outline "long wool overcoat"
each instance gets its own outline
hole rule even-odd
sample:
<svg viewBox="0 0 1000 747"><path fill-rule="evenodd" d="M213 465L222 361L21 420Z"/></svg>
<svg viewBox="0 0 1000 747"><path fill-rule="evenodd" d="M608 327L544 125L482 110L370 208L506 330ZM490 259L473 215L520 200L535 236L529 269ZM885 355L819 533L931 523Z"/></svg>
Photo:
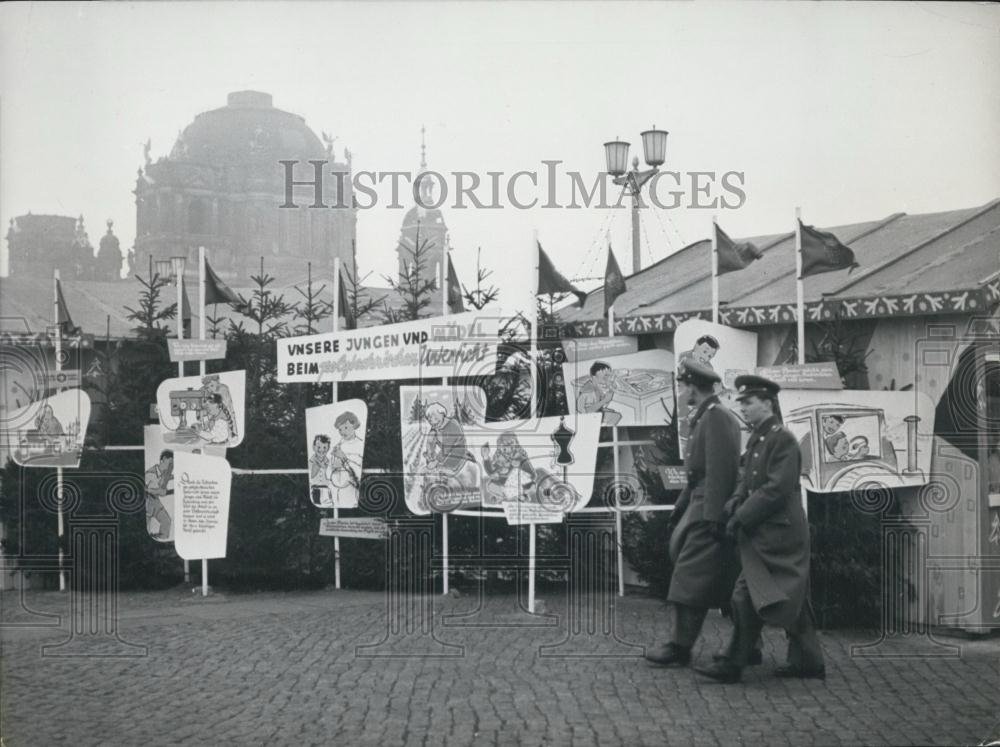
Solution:
<svg viewBox="0 0 1000 747"><path fill-rule="evenodd" d="M685 455L687 484L676 504L684 513L670 538L670 556L674 565L667 601L695 607L715 607L727 604L733 581L731 554L720 531L726 522L725 505L732 496L737 484L740 455L740 430L736 418L713 396L703 401L694 415Z"/></svg>
<svg viewBox="0 0 1000 747"><path fill-rule="evenodd" d="M800 474L801 456L796 437L775 417L766 421L754 430L748 442L740 482L730 506L740 524L737 539L743 577L746 581L754 607L765 622L787 628L795 624L807 595L810 555L809 529L800 494Z"/></svg>

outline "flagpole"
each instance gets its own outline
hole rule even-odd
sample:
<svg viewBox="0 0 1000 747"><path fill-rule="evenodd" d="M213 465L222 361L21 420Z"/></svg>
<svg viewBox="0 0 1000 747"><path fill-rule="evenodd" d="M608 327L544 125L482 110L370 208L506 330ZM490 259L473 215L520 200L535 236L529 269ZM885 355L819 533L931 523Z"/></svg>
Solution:
<svg viewBox="0 0 1000 747"><path fill-rule="evenodd" d="M798 364L802 366L805 362L805 330L804 307L804 284L802 275L803 269L801 223L801 208L796 206L795 213L796 220L795 227L796 257L796 283L797 305L796 319L797 325L797 334ZM808 496L807 489L804 483L800 482L800 497L803 510L808 518Z"/></svg>
<svg viewBox="0 0 1000 747"><path fill-rule="evenodd" d="M176 283L177 295L176 332L178 341L183 339L183 272L177 273ZM190 583L190 565L189 560L184 559L184 584ZM178 360L178 378L183 378L184 374L184 365L183 360Z"/></svg>
<svg viewBox="0 0 1000 747"><path fill-rule="evenodd" d="M796 315L797 325L797 335L798 363L801 365L805 363L805 330L804 307L804 288L802 274L803 268L801 226L801 209L796 206L795 213L796 220L795 231L796 253L796 277L797 311Z"/></svg>
<svg viewBox="0 0 1000 747"><path fill-rule="evenodd" d="M442 594L446 596L449 592L450 563L449 558L449 534L448 513L444 512L442 516ZM448 246L446 241L444 247L444 253L443 260L439 264L437 275L438 285L442 292L441 312L442 316L448 316L448 285L447 276ZM443 377L442 382L443 386L448 387L448 377Z"/></svg>
<svg viewBox="0 0 1000 747"><path fill-rule="evenodd" d="M199 246L199 339L203 341L206 339L206 294L205 290L206 280L206 250L204 246ZM206 374L206 360L199 361L200 374L203 378Z"/></svg>
<svg viewBox="0 0 1000 747"><path fill-rule="evenodd" d="M529 417L534 420L536 413L535 409L536 393L538 386L538 375L536 363L538 324L537 308L534 317L534 321L529 332L529 367L531 378L531 395ZM535 614L536 534L536 523L529 523L529 562L528 585L528 610L530 614ZM536 306L539 286L540 246L537 228L533 232L533 245L536 258L534 268L534 292L531 297Z"/></svg>
<svg viewBox="0 0 1000 747"><path fill-rule="evenodd" d="M616 486L614 490L615 512L615 524L617 555L618 596L624 597L624 560L622 539L623 535L622 518L618 491ZM613 472L613 482L618 483L620 468L618 442L618 426L612 426ZM607 316L608 332L609 339L614 337L614 328L615 318L613 305L608 308Z"/></svg>
<svg viewBox="0 0 1000 747"><path fill-rule="evenodd" d="M334 271L335 279L333 292L334 296L334 312L332 316L332 331L335 333L339 331L339 317L341 300L340 296L341 276L341 258L337 255L334 259ZM341 589L341 560L340 553L341 549L339 536L334 536L335 564L335 586L337 590ZM335 377L331 383L331 394L333 403L338 402L338 383ZM339 509L334 500L333 515L335 521L339 519ZM308 267L310 290L311 294L311 262Z"/></svg>
<svg viewBox="0 0 1000 747"><path fill-rule="evenodd" d="M712 321L715 325L719 323L719 287L718 264L718 239L717 216L713 215L712 220L711 250L712 256L711 260L712 268Z"/></svg>
<svg viewBox="0 0 1000 747"><path fill-rule="evenodd" d="M206 270L205 272L206 251L204 246L198 246L199 272L199 340L205 340L206 336L205 305L206 296L205 292ZM208 577L208 559L202 558L202 596L207 597L209 592ZM203 379L206 375L206 360L202 359L199 363L199 373Z"/></svg>
<svg viewBox="0 0 1000 747"><path fill-rule="evenodd" d="M56 502L57 508L58 555L59 577L59 591L66 591L66 577L64 567L64 541L65 529L64 510L63 470L62 466L57 466ZM54 359L56 372L60 372L62 367L61 360L62 353L61 328L59 321L59 294L60 272L56 268L53 275L53 306L55 326L55 336Z"/></svg>

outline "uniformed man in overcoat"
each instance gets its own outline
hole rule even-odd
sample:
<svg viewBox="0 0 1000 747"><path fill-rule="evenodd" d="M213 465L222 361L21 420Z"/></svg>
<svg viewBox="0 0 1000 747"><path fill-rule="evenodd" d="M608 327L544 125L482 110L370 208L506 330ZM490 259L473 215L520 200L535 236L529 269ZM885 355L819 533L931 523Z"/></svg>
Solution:
<svg viewBox="0 0 1000 747"><path fill-rule="evenodd" d="M742 569L732 594L731 605L734 627L729 656L697 671L722 682L738 682L751 654L753 645L765 623L785 628L790 638L789 663L777 669L776 674L786 677L825 678L825 666L808 599L810 553L809 528L802 502L799 483L801 458L798 442L794 435L781 425L777 399L779 385L763 377L746 375L737 378L735 384L744 419L754 428L747 445L744 467L739 485L727 507L727 534L736 538Z"/></svg>
<svg viewBox="0 0 1000 747"><path fill-rule="evenodd" d="M661 666L686 666L690 661L692 648L699 635L709 608L725 606L731 586L727 584L725 521L725 505L735 489L738 477L740 445L740 427L734 415L720 403L713 390L720 376L706 364L690 359L679 371L677 380L686 384L688 402L694 413L685 455L687 485L678 499L674 514L679 519L671 535L669 548L673 569L667 600L673 611L673 627L671 641L648 652L645 657L650 663Z"/></svg>

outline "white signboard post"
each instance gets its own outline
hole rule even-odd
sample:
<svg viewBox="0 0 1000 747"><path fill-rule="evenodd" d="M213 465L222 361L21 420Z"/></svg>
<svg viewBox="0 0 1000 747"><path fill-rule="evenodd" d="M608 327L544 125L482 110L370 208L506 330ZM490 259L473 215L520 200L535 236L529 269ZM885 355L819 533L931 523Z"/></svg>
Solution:
<svg viewBox="0 0 1000 747"><path fill-rule="evenodd" d="M177 521L174 530L175 547L179 556L187 560L202 559L202 593L207 597L207 559L226 557L231 482L232 476L230 467L225 458L181 452L174 452L174 485Z"/></svg>
<svg viewBox="0 0 1000 747"><path fill-rule="evenodd" d="M324 518L320 520L319 535L324 536L384 540L388 537L388 526L383 519L375 517L351 517L347 518Z"/></svg>
<svg viewBox="0 0 1000 747"><path fill-rule="evenodd" d="M227 341L223 339L172 339L167 339L169 354L171 362L213 360L226 358Z"/></svg>

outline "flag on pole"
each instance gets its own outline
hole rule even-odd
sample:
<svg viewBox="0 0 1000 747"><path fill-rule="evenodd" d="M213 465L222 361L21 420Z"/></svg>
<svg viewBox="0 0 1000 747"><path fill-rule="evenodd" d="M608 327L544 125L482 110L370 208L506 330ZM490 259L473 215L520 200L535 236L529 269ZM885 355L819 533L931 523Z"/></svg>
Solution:
<svg viewBox="0 0 1000 747"><path fill-rule="evenodd" d="M356 321L354 317L352 305L349 297L347 291L343 276L343 271L340 271L338 279L338 309L337 313L339 318L344 320L344 328L349 329L356 329Z"/></svg>
<svg viewBox="0 0 1000 747"><path fill-rule="evenodd" d="M205 305L210 304L225 303L242 306L243 302L236 293L229 288L219 277L209 264L206 256L205 263Z"/></svg>
<svg viewBox="0 0 1000 747"><path fill-rule="evenodd" d="M182 321L185 337L191 337L192 313L191 307L188 296L187 286L185 283L182 287Z"/></svg>
<svg viewBox="0 0 1000 747"><path fill-rule="evenodd" d="M744 269L762 256L762 251L751 242L735 242L723 231L719 225L715 223L717 254L718 252L718 265L717 276Z"/></svg>
<svg viewBox="0 0 1000 747"><path fill-rule="evenodd" d="M587 294L574 286L560 273L556 269L551 260L538 242L539 263L538 272L538 282L537 295L564 293L572 293L577 297L579 306L583 307L586 300Z"/></svg>
<svg viewBox="0 0 1000 747"><path fill-rule="evenodd" d="M608 252L608 256L604 280L604 295L605 299L604 310L605 317L609 310L614 304L616 299L627 290L626 284L618 263L609 243Z"/></svg>
<svg viewBox="0 0 1000 747"><path fill-rule="evenodd" d="M854 252L834 235L804 224L799 220L801 243L801 278L846 268L850 271L859 266L855 259Z"/></svg>
<svg viewBox="0 0 1000 747"><path fill-rule="evenodd" d="M61 284L61 280L57 279L56 282L57 304L57 324L60 328L63 335L68 336L76 336L81 334L82 330L74 324L67 307L64 297Z"/></svg>
<svg viewBox="0 0 1000 747"><path fill-rule="evenodd" d="M449 314L461 313L465 311L461 287L462 288L449 253L447 263L448 300Z"/></svg>

